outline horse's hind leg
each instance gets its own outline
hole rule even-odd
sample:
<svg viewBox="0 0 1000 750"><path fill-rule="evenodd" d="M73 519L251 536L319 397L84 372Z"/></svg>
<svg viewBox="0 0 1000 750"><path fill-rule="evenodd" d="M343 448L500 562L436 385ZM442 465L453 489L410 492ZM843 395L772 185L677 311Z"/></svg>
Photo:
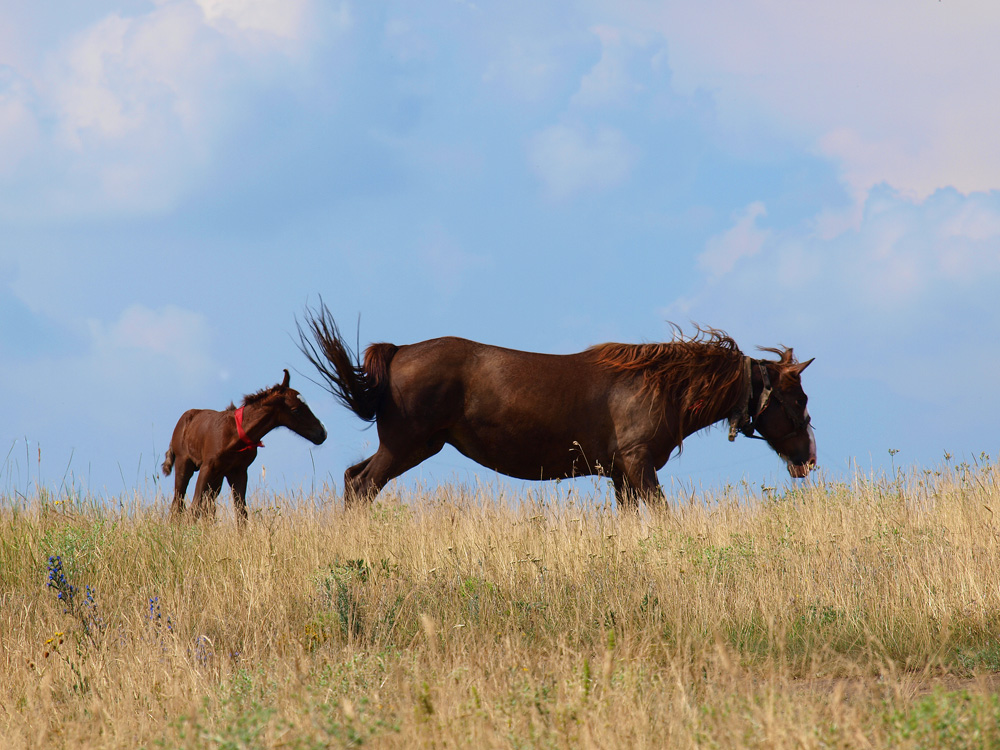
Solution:
<svg viewBox="0 0 1000 750"><path fill-rule="evenodd" d="M368 482L363 476L367 468L373 459L374 455L356 464L351 466L345 471L344 478L344 490L345 504L349 506L357 501L365 498ZM379 488L373 491L378 492Z"/></svg>
<svg viewBox="0 0 1000 750"><path fill-rule="evenodd" d="M440 451L444 444L444 439L423 442L417 441L401 445L397 444L390 448L383 441L375 454L356 465L349 467L345 473L344 482L345 505L350 506L360 501L372 502L375 497L388 482Z"/></svg>
<svg viewBox="0 0 1000 750"><path fill-rule="evenodd" d="M185 509L184 499L186 494L187 487L196 469L194 465L190 460L183 459L175 464L175 490L170 512L171 516L178 517L182 515Z"/></svg>

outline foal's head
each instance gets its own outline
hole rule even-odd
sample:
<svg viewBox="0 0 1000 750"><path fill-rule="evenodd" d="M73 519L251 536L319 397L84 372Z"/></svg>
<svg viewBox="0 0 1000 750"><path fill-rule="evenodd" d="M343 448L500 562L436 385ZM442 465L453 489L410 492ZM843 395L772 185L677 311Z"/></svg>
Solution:
<svg viewBox="0 0 1000 750"><path fill-rule="evenodd" d="M753 426L786 463L790 475L795 478L805 478L816 464L817 459L815 438L807 408L808 398L801 385L801 373L813 360L802 363L795 362L791 349L778 350L765 349L781 356L778 362L762 360L772 390L762 409L754 419Z"/></svg>
<svg viewBox="0 0 1000 750"><path fill-rule="evenodd" d="M277 425L285 427L318 445L323 443L328 435L319 419L315 416L297 391L289 387L289 371L285 368L283 381L277 385L246 398L243 404L249 404L258 401L270 408Z"/></svg>

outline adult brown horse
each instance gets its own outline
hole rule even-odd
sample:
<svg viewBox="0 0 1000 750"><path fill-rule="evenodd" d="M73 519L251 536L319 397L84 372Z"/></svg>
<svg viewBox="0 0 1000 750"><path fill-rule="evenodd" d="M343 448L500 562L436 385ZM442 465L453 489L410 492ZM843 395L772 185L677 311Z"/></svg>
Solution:
<svg viewBox="0 0 1000 750"><path fill-rule="evenodd" d="M679 332L672 342L648 344L602 344L569 356L529 353L448 337L402 346L379 342L368 347L362 364L344 341L326 306L306 311L308 334L299 326L300 348L326 381L324 387L363 420L376 421L380 444L377 453L345 471L345 502L372 499L386 483L451 444L470 459L497 472L521 479L549 479L596 474L612 478L619 507L637 508L638 499L652 501L663 498L655 475L686 436L724 419L730 422L729 438L759 433L786 462L792 477L806 477L816 462L816 447L800 376L812 361L797 363L790 348L763 349L779 356L777 361L746 357L732 339L720 330L700 329L687 339Z"/></svg>
<svg viewBox="0 0 1000 750"><path fill-rule="evenodd" d="M161 470L167 477L176 463L175 491L170 514L178 516L184 512L184 498L188 484L195 471L200 471L190 511L196 518L205 515L215 518L215 501L224 479L230 483L238 522L241 526L247 519L246 499L247 471L257 455L257 447L263 447L261 439L274 428L284 426L319 446L327 437L326 430L295 390L289 387L289 371L285 368L283 381L279 384L245 396L239 409L232 404L224 411L193 409L184 413L177 423Z"/></svg>

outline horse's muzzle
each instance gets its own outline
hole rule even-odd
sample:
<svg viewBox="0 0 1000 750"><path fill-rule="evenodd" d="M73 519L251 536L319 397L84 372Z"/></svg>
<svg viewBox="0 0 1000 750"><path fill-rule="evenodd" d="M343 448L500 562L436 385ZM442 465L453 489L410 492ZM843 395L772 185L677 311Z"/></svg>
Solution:
<svg viewBox="0 0 1000 750"><path fill-rule="evenodd" d="M794 478L802 479L807 477L812 469L816 467L817 461L817 455L815 437L812 427L807 424L807 428L809 440L808 457L803 463L794 463L788 456L781 456L785 459L790 476Z"/></svg>
<svg viewBox="0 0 1000 750"><path fill-rule="evenodd" d="M319 429L308 438L315 444L318 445L324 443L328 435L326 430L324 426L320 425Z"/></svg>
<svg viewBox="0 0 1000 750"><path fill-rule="evenodd" d="M788 471L791 477L800 479L805 478L808 476L811 470L815 465L814 463L800 464L794 464L790 462L787 465Z"/></svg>

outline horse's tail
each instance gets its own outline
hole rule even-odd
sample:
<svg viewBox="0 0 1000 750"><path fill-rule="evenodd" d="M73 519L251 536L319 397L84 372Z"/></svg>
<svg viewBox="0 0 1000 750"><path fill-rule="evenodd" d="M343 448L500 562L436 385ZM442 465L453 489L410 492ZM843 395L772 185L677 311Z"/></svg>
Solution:
<svg viewBox="0 0 1000 750"><path fill-rule="evenodd" d="M312 339L308 337L299 324L298 329L300 341L299 348L322 376L326 382L323 386L344 405L365 421L374 421L389 381L389 364L399 347L388 343L373 344L366 351L363 364L345 341L327 308L322 303L318 311L307 310L307 327Z"/></svg>
<svg viewBox="0 0 1000 750"><path fill-rule="evenodd" d="M161 467L164 476L169 476L173 467L175 459L175 454L172 448L169 448L166 453L165 460Z"/></svg>

